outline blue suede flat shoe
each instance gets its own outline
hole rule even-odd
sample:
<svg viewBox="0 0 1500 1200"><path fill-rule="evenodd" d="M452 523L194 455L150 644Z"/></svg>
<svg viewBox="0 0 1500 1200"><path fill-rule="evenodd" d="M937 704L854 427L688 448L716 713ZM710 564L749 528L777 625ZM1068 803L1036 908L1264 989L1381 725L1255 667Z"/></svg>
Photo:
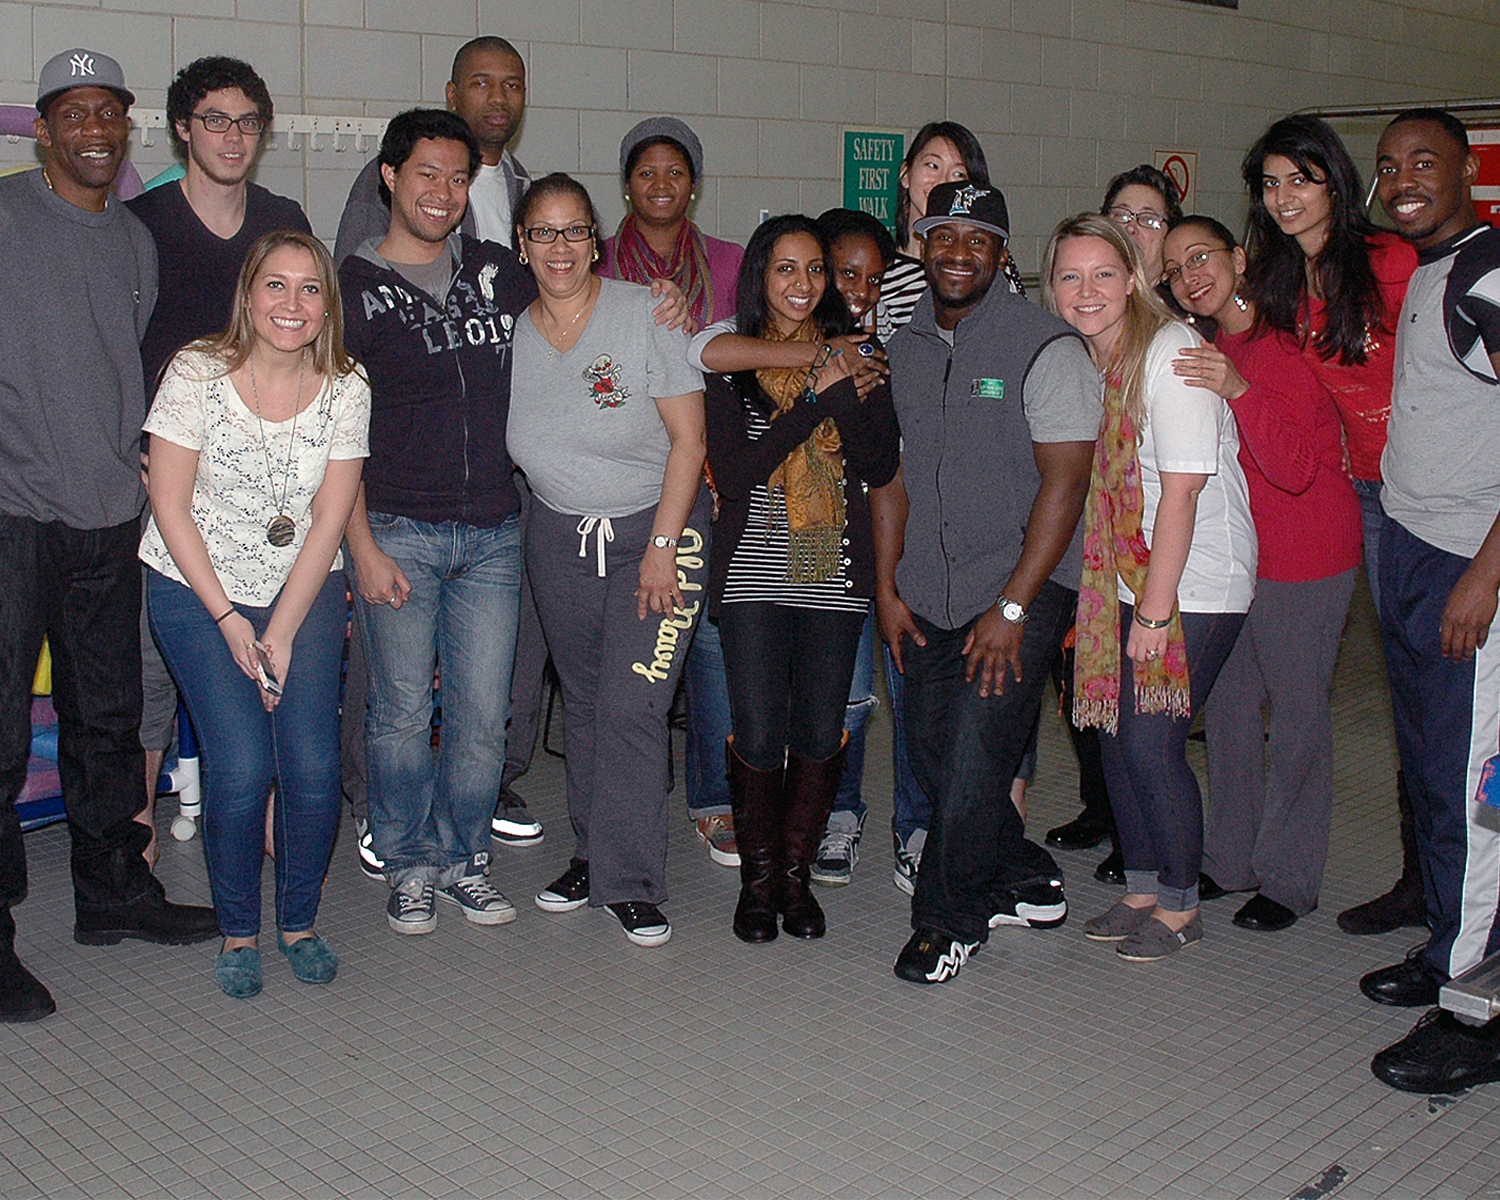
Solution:
<svg viewBox="0 0 1500 1200"><path fill-rule="evenodd" d="M262 965L258 949L254 947L244 947L235 950L222 952L216 956L214 967L215 976L224 994L232 998L249 999L262 991Z"/></svg>
<svg viewBox="0 0 1500 1200"><path fill-rule="evenodd" d="M288 943L278 932L278 944L281 951L287 958L297 979L307 984L323 984L334 980L338 969L338 958L326 941L316 935Z"/></svg>

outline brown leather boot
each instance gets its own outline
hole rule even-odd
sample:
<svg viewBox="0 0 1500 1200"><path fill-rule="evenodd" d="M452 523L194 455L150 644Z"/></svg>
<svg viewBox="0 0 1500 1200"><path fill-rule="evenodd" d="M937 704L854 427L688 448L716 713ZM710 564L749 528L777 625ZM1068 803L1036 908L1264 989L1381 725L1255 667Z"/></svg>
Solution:
<svg viewBox="0 0 1500 1200"><path fill-rule="evenodd" d="M777 875L780 891L779 904L783 917L783 929L788 935L804 938L821 938L826 932L825 917L809 886L810 869L823 835L844 767L848 738L847 731L840 747L830 758L819 761L804 758L794 752L789 754L786 775L786 812L783 824L782 863Z"/></svg>
<svg viewBox="0 0 1500 1200"><path fill-rule="evenodd" d="M784 803L782 770L761 771L751 767L735 752L732 737L725 742L742 886L733 921L733 931L740 940L751 943L769 942L777 937L777 906L776 902L778 854Z"/></svg>
<svg viewBox="0 0 1500 1200"><path fill-rule="evenodd" d="M1336 922L1342 931L1353 935L1372 935L1388 933L1402 927L1426 927L1425 897L1415 835L1414 815L1403 772L1398 771L1398 806L1400 813L1400 831L1403 853L1403 873L1388 893L1340 913Z"/></svg>

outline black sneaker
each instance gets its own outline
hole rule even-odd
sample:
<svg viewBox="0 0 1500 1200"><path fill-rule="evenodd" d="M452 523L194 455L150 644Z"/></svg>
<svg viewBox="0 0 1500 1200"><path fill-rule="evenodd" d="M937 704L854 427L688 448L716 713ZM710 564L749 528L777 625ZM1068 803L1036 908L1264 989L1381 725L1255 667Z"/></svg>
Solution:
<svg viewBox="0 0 1500 1200"><path fill-rule="evenodd" d="M978 943L964 943L934 929L921 929L914 933L896 960L894 971L898 978L921 984L934 984L944 982L956 976L969 957L977 948Z"/></svg>
<svg viewBox="0 0 1500 1200"><path fill-rule="evenodd" d="M1398 1090L1428 1094L1451 1094L1473 1086L1500 1080L1500 1017L1478 1026L1470 1026L1441 1008L1432 1008L1405 1038L1375 1055L1370 1068L1377 1079Z"/></svg>
<svg viewBox="0 0 1500 1200"><path fill-rule="evenodd" d="M1027 927L1037 929L1051 929L1062 925L1066 920L1067 908L1062 879L1039 877L1002 887L993 899L994 909L988 923L991 929L1007 926Z"/></svg>
<svg viewBox="0 0 1500 1200"><path fill-rule="evenodd" d="M543 826L532 815L523 799L507 786L501 789L491 823L491 835L494 840L513 847L526 847L541 843L544 838Z"/></svg>
<svg viewBox="0 0 1500 1200"><path fill-rule="evenodd" d="M551 912L565 912L572 911L588 903L590 887L588 865L586 861L573 860L565 873L535 896L535 903L541 910Z"/></svg>
<svg viewBox="0 0 1500 1200"><path fill-rule="evenodd" d="M373 836L370 830L368 820L363 818L355 818L354 825L357 838L357 848L360 867L366 877L383 881L385 877L383 861L377 856L373 848Z"/></svg>
<svg viewBox="0 0 1500 1200"><path fill-rule="evenodd" d="M651 947L662 945L670 939L672 930L666 918L654 904L643 902L616 902L605 906L619 921L628 939L636 945Z"/></svg>

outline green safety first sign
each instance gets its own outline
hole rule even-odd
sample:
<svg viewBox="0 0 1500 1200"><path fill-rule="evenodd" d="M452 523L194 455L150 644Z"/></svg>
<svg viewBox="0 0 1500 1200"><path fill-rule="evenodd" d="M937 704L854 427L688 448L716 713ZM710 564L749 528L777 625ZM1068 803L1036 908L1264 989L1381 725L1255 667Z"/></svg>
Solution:
<svg viewBox="0 0 1500 1200"><path fill-rule="evenodd" d="M905 132L898 130L853 129L845 127L844 132L843 175L843 207L866 212L881 221L894 236L899 172L905 150Z"/></svg>

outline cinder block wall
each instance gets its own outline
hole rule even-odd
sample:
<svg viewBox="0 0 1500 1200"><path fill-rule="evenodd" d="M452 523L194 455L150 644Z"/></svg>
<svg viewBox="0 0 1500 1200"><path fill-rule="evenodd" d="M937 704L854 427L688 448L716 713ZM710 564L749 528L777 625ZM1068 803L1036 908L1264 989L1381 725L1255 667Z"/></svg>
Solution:
<svg viewBox="0 0 1500 1200"><path fill-rule="evenodd" d="M906 127L946 115L977 131L1010 202L1018 260L1030 272L1047 233L1061 215L1096 205L1108 176L1167 147L1199 154L1198 207L1239 224L1244 206L1237 165L1244 150L1270 118L1306 106L1500 95L1500 0L1242 0L1238 11L1168 0L432 0L85 0L78 3L0 4L0 102L30 104L39 66L57 50L80 43L119 57L143 107L160 107L174 69L205 52L228 52L254 62L284 112L387 116L419 101L440 104L454 49L478 32L501 34L519 45L529 65L529 108L515 151L534 174L560 168L583 176L611 227L624 212L616 171L619 136L643 115L670 113L685 117L704 141L708 170L693 216L710 232L743 241L764 209L817 211L840 201L840 126ZM351 179L366 157L352 149L281 149L265 154L256 177L267 186L302 199L319 234L331 238ZM164 136L131 152L145 178L171 159ZM1378 123L1342 125L1366 174ZM0 143L0 160L23 161L29 148Z"/></svg>

